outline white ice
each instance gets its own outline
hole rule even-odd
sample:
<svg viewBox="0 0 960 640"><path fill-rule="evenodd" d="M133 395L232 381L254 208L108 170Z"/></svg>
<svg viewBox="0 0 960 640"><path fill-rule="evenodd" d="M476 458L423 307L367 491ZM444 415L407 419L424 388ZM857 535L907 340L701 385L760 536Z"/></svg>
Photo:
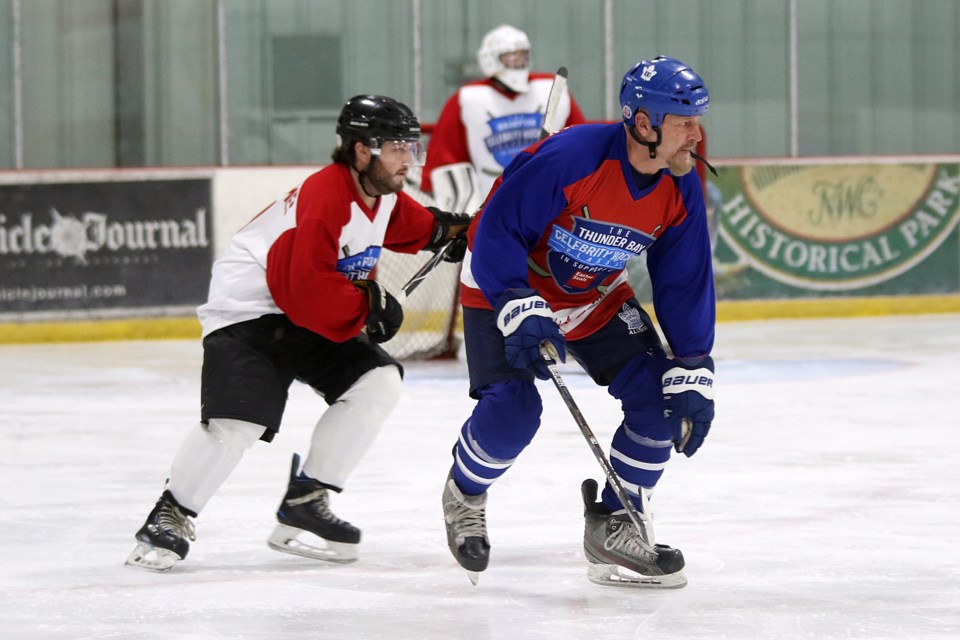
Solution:
<svg viewBox="0 0 960 640"><path fill-rule="evenodd" d="M717 347L717 420L705 445L694 458L674 457L654 497L658 540L685 551L689 585L683 590L655 592L598 586L586 581L579 483L602 473L555 388L543 382L545 417L538 437L490 492L488 516L493 548L491 565L474 587L446 549L439 497L459 426L471 410L463 362L409 363L403 399L381 436L332 507L364 530L360 561L350 565L333 565L277 553L264 545L286 483L291 452L304 451L323 404L308 388L293 386L282 432L271 445L257 443L197 521L198 538L186 560L164 575L122 566L137 530L158 496L176 447L198 415L201 350L196 341L4 346L0 348L0 629L3 638L172 638L611 639L954 639L960 632L960 315L749 322L719 325ZM619 420L618 406L573 365L561 371L604 448Z"/></svg>

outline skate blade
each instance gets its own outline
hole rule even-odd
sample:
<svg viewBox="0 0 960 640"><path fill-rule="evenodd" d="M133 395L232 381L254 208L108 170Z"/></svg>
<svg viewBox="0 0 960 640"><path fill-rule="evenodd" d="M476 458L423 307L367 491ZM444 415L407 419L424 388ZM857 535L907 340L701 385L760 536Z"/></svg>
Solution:
<svg viewBox="0 0 960 640"><path fill-rule="evenodd" d="M467 575L473 586L475 586L478 584L480 573L473 571L467 571Z"/></svg>
<svg viewBox="0 0 960 640"><path fill-rule="evenodd" d="M143 543L138 543L136 548L130 553L125 562L125 566L130 566L144 569L156 572L168 572L181 558L177 554L169 550L153 546Z"/></svg>
<svg viewBox="0 0 960 640"><path fill-rule="evenodd" d="M676 589L683 588L688 583L683 570L670 574L655 576L650 576L639 574L618 565L591 563L588 568L587 576L589 581L599 585L606 586L653 589Z"/></svg>
<svg viewBox="0 0 960 640"><path fill-rule="evenodd" d="M268 539L267 544L270 548L283 553L334 563L345 564L355 562L358 557L358 544L343 543L326 540L307 531L286 525L278 524ZM309 544L300 537L320 544Z"/></svg>

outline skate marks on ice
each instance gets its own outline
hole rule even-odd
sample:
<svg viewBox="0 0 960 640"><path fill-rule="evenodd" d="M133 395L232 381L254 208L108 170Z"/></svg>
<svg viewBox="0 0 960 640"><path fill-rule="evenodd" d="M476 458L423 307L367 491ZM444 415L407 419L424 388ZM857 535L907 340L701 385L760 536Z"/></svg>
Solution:
<svg viewBox="0 0 960 640"><path fill-rule="evenodd" d="M198 412L200 349L194 341L0 347L0 614L6 636L20 638L469 638L775 638L944 639L960 636L960 555L958 545L960 486L960 434L952 422L960 379L960 316L943 316L721 324L717 348L718 418L706 444L693 459L674 458L654 496L658 540L684 551L689 584L680 591L644 591L597 586L587 581L579 483L602 475L561 401L544 385L544 421L537 439L490 493L487 514L492 549L489 567L474 588L447 549L439 500L456 432L470 409L463 362L408 364L404 396L377 443L337 502L337 512L364 530L357 563L338 565L277 553L266 546L287 481L291 451L303 450L323 403L305 388L293 387L283 430L272 445L255 446L197 521L190 556L163 575L122 566L143 517L159 493L173 452ZM619 421L614 401L567 365L562 371L599 440L606 443Z"/></svg>

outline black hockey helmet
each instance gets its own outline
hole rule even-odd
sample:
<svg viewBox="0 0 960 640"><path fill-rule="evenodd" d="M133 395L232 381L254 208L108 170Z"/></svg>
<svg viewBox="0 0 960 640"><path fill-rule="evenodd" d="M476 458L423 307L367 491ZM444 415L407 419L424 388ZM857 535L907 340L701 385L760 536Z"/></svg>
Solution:
<svg viewBox="0 0 960 640"><path fill-rule="evenodd" d="M336 131L341 140L360 140L372 147L380 147L382 142L388 140L401 140L415 142L420 141L421 129L419 122L411 110L404 104L389 97L376 95L359 95L352 98L345 103L339 116Z"/></svg>

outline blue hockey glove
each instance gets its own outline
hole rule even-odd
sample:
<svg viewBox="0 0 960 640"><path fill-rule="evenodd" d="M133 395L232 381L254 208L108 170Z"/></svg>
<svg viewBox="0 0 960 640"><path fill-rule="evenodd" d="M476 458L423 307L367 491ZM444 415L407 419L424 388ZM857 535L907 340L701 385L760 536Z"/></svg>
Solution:
<svg viewBox="0 0 960 640"><path fill-rule="evenodd" d="M553 317L553 313L546 301L532 289L512 289L503 293L497 301L495 311L498 327L504 336L505 354L507 362L512 366L519 369L531 369L535 376L545 380L550 378L549 371L540 354L540 345L545 341L549 341L555 347L561 361L565 360L565 341Z"/></svg>
<svg viewBox="0 0 960 640"><path fill-rule="evenodd" d="M699 449L708 433L714 416L714 363L710 355L702 358L688 359L673 359L668 369L662 376L664 407L664 417L671 427L676 450L690 457Z"/></svg>

